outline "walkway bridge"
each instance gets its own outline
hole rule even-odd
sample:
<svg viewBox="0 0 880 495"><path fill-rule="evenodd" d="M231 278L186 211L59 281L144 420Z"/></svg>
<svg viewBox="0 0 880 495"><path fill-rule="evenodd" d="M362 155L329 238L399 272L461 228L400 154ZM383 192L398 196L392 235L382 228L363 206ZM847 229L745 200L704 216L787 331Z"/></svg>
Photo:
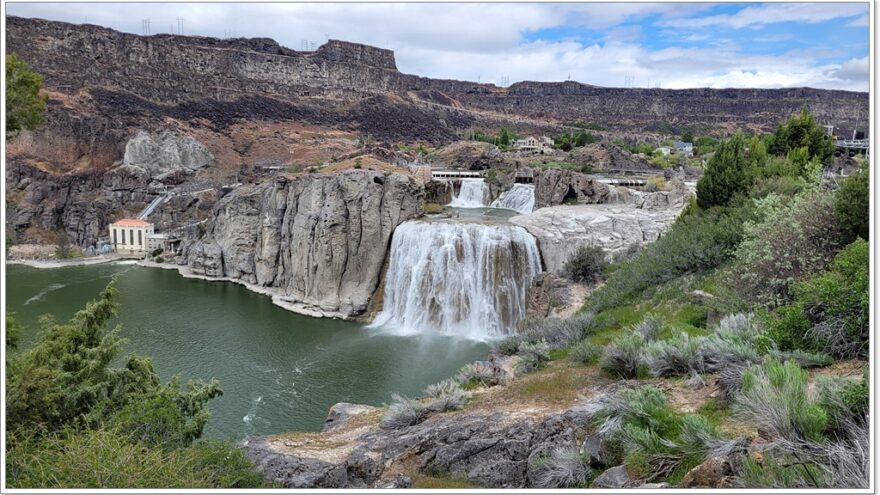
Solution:
<svg viewBox="0 0 880 495"><path fill-rule="evenodd" d="M847 150L869 150L870 146L870 139L852 139L848 140L844 139L842 140L837 140L836 143L837 148Z"/></svg>

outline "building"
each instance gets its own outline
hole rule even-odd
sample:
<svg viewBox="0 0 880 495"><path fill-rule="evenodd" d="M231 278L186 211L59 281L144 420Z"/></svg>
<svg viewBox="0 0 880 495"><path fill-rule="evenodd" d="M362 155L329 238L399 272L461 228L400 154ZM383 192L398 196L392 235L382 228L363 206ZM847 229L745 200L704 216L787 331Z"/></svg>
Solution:
<svg viewBox="0 0 880 495"><path fill-rule="evenodd" d="M552 138L545 136L538 138L531 136L514 141L513 146L514 150L522 151L543 152L552 148L553 144L554 144Z"/></svg>
<svg viewBox="0 0 880 495"><path fill-rule="evenodd" d="M674 144L677 153L682 153L688 155L693 155L693 144L689 142L675 141Z"/></svg>
<svg viewBox="0 0 880 495"><path fill-rule="evenodd" d="M135 219L121 219L111 224L109 228L110 232L110 240L115 251L120 254L143 256L146 252L147 240L147 236L154 234L154 227L152 223L143 220Z"/></svg>

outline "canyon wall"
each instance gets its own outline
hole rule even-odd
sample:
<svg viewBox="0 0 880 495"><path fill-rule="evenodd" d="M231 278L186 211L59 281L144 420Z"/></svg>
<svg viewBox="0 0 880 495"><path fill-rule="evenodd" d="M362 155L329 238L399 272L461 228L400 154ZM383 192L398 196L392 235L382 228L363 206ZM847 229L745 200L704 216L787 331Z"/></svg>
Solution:
<svg viewBox="0 0 880 495"><path fill-rule="evenodd" d="M695 89L679 90L599 87L575 82L520 82L505 88L463 81L433 79L401 74L396 68L393 51L333 40L313 52L296 52L267 39L220 39L169 35L139 36L90 25L80 25L7 16L7 50L19 54L46 77L47 86L72 94L85 87L110 86L159 103L177 103L202 99L231 100L253 94L287 100L306 97L361 98L380 93L397 93L413 100L431 102L430 108L449 107L477 112L490 111L523 116L562 121L582 120L620 129L659 129L678 126L697 127L723 125L771 127L807 105L820 122L830 122L842 128L868 130L868 93L800 88L778 89Z"/></svg>
<svg viewBox="0 0 880 495"><path fill-rule="evenodd" d="M394 229L401 223L420 214L424 192L420 183L410 176L398 173L350 169L336 174L307 174L290 178L279 176L275 181L237 189L216 203L214 219L203 235L186 246L180 261L194 274L210 277L228 278L270 289L284 301L306 312L334 316L349 317L364 313L376 288Z"/></svg>

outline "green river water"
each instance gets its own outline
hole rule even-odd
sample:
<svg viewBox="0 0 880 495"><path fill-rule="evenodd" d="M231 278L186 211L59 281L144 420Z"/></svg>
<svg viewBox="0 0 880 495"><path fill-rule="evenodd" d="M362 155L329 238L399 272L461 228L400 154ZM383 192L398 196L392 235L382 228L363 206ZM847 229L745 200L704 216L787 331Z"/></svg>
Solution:
<svg viewBox="0 0 880 495"><path fill-rule="evenodd" d="M123 353L136 353L152 357L157 372L166 380L177 373L187 378L219 378L224 395L208 403L213 415L205 430L205 437L238 439L247 435L276 433L295 430L320 431L329 407L338 401L379 405L389 401L392 392L416 396L427 385L452 375L463 364L486 357L489 344L439 335L402 336L386 334L357 323L297 315L273 305L269 297L250 292L238 284L182 278L176 271L126 264L107 264L44 269L7 264L7 306L26 327L21 346L26 347L36 339L38 316L52 313L62 322L98 294L114 275L118 275L121 333L127 340Z"/></svg>

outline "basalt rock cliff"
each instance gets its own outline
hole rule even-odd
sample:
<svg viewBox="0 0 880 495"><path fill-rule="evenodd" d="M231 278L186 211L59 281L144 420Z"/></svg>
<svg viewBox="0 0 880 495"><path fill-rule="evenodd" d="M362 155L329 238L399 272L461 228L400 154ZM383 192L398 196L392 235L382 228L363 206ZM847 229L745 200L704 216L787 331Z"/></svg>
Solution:
<svg viewBox="0 0 880 495"><path fill-rule="evenodd" d="M179 262L187 265L192 273L212 277L229 278L269 289L276 295L302 312L345 317L354 316L365 312L376 289L393 231L402 222L421 214L424 191L418 180L401 173L350 169L336 174L307 174L290 178L279 176L276 181L240 188L220 200L215 207L215 217L203 235L186 246Z"/></svg>
<svg viewBox="0 0 880 495"><path fill-rule="evenodd" d="M280 108L281 117L295 118L322 111L307 102L324 99L360 100L382 95L395 95L390 101L378 101L378 106L404 108L405 114L425 112L420 118L449 133L421 129L428 138L447 140L454 138L454 131L472 125L482 111L509 114L511 122L522 116L550 122L580 120L615 128L647 129L681 125L726 125L770 127L807 105L820 121L832 122L841 127L867 129L868 119L868 93L803 88L783 89L698 89L678 90L599 87L575 82L519 82L507 88L470 82L433 79L399 73L392 51L332 39L312 53L290 50L269 39L225 39L170 35L137 36L91 25L80 25L8 16L7 21L7 50L18 54L45 76L48 87L71 94L83 89L102 87L150 101L154 105L172 105L178 113L199 107L193 101L240 101L244 113L259 114L265 99L295 103ZM348 113L348 117L370 119L358 112L377 110L366 106ZM407 119L390 112L391 123L406 127Z"/></svg>

